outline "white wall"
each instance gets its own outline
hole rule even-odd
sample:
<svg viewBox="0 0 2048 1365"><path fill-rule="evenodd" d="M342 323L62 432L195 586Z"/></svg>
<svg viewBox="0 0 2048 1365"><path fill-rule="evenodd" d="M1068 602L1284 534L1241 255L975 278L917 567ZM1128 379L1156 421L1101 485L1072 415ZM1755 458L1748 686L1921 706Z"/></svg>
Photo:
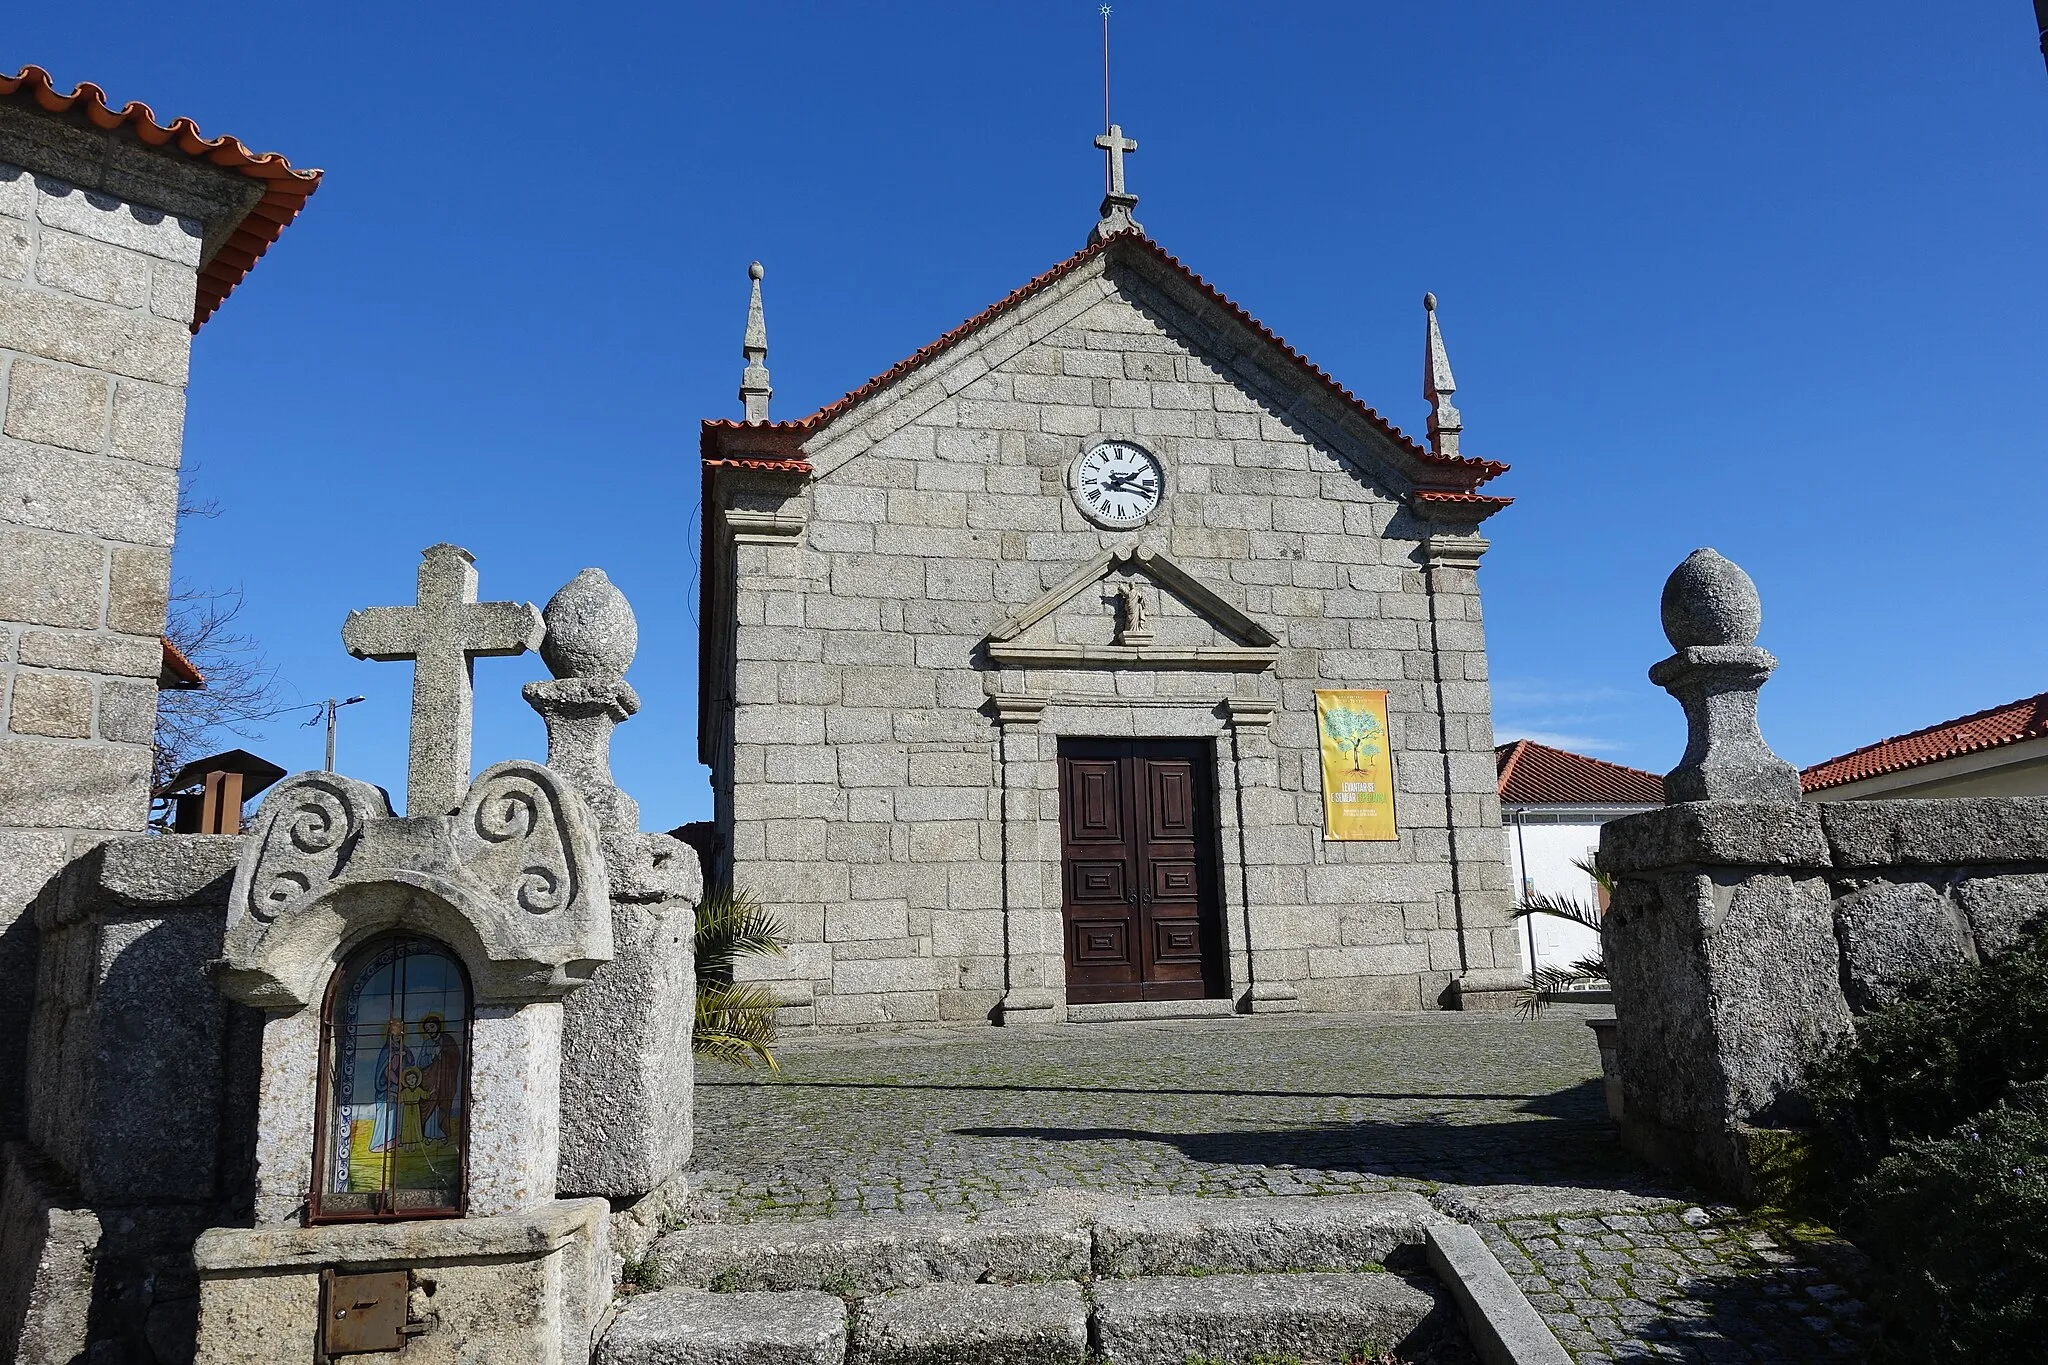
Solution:
<svg viewBox="0 0 2048 1365"><path fill-rule="evenodd" d="M1592 877L1574 866L1574 860L1590 859L1598 847L1601 824L1644 807L1582 807L1563 810L1503 806L1509 868L1517 901L1531 893L1567 896L1591 907L1599 904L1598 888ZM1593 931L1554 917L1538 916L1518 921L1521 970L1527 973L1536 965L1564 967L1599 951L1598 935ZM1530 960L1533 934L1534 963Z"/></svg>

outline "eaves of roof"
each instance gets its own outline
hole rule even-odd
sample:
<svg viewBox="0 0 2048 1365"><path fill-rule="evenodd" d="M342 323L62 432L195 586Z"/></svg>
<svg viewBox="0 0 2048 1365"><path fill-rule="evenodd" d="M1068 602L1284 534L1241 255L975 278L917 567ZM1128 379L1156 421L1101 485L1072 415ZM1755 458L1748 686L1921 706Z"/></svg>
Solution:
<svg viewBox="0 0 2048 1365"><path fill-rule="evenodd" d="M875 377L806 417L784 422L749 423L718 419L704 422L703 443L706 455L734 453L740 445L758 447L777 438L793 442L792 450L862 402L926 366L949 349L1102 254L1117 250L1142 252L1171 271L1281 354L1291 365L1344 404L1411 458L1443 480L1443 487L1429 487L1418 491L1471 499L1464 505L1473 510L1497 510L1512 500L1478 497L1471 490L1508 470L1506 463L1469 457L1439 455L1405 433L1199 275L1142 233L1124 232L1093 242Z"/></svg>
<svg viewBox="0 0 2048 1365"><path fill-rule="evenodd" d="M2048 693L2043 693L1877 742L1809 766L1801 772L1802 789L1810 793L2037 738L2048 736Z"/></svg>
<svg viewBox="0 0 2048 1365"><path fill-rule="evenodd" d="M27 64L13 76L0 75L0 96L24 101L48 113L78 116L100 131L126 130L145 146L181 154L262 182L263 194L199 274L192 331L196 332L292 221L321 182L322 170L293 168L280 153L254 153L234 137L205 138L193 121L181 117L164 126L147 105L135 101L115 110L100 87L86 81L67 93L57 91L47 70Z"/></svg>
<svg viewBox="0 0 2048 1365"><path fill-rule="evenodd" d="M160 637L161 652L160 659L159 688L166 690L197 690L205 687L205 678L201 672L169 637Z"/></svg>

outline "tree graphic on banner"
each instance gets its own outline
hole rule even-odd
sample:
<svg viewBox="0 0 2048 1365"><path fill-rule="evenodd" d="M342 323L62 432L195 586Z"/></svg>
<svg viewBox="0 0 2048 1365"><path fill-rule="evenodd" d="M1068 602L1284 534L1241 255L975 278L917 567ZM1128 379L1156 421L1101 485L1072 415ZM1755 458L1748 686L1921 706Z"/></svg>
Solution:
<svg viewBox="0 0 2048 1365"><path fill-rule="evenodd" d="M1331 708L1325 715L1326 732L1351 758L1353 772L1361 772L1364 759L1380 755L1379 741L1383 736L1383 727L1377 717L1365 710L1346 707Z"/></svg>

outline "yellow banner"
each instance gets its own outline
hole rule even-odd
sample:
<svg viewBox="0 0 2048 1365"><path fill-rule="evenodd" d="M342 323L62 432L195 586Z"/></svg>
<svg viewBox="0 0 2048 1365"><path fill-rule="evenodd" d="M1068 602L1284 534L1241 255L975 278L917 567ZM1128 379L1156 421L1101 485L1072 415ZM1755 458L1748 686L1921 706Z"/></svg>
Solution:
<svg viewBox="0 0 2048 1365"><path fill-rule="evenodd" d="M1388 721L1385 690L1316 691L1315 695L1322 760L1326 839L1342 841L1388 841L1397 839Z"/></svg>

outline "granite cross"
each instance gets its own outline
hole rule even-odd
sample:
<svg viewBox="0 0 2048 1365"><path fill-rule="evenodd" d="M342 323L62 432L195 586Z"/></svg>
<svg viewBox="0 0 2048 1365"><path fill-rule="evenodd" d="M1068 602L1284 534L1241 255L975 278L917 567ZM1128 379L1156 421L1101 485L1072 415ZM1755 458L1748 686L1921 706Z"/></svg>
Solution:
<svg viewBox="0 0 2048 1365"><path fill-rule="evenodd" d="M546 631L541 613L529 602L477 602L477 576L472 555L458 546L442 542L426 549L418 571L417 605L371 608L350 612L342 628L343 643L353 657L384 661L411 660L415 664L406 807L407 817L446 815L455 810L468 786L471 757L474 656L513 656L539 646Z"/></svg>
<svg viewBox="0 0 2048 1365"><path fill-rule="evenodd" d="M1111 124L1107 132L1094 139L1094 145L1104 150L1108 157L1108 195L1115 197L1126 195L1123 155L1139 150L1137 141L1125 137L1119 125Z"/></svg>

